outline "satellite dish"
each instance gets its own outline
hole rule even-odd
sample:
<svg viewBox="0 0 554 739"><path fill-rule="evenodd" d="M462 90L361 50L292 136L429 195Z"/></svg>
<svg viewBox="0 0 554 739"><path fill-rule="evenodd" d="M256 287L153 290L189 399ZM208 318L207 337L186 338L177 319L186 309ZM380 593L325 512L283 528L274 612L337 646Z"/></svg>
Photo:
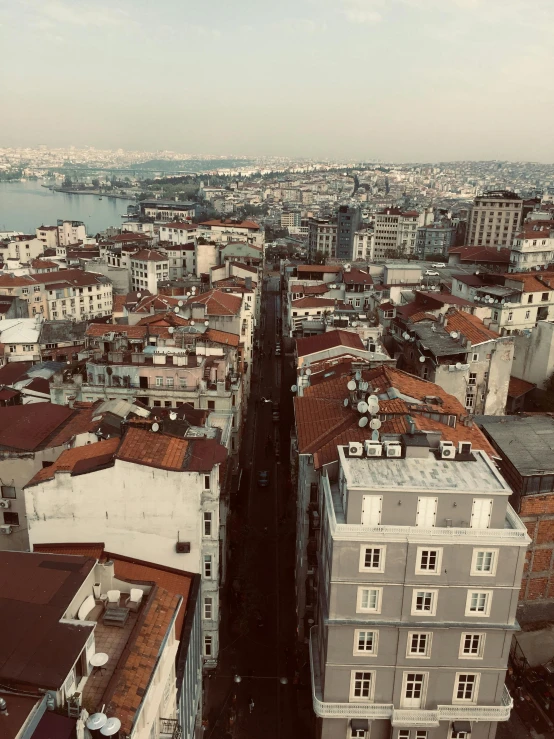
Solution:
<svg viewBox="0 0 554 739"><path fill-rule="evenodd" d="M182 304L184 304L182 300L180 300L178 302L178 306L180 307L184 305Z"/></svg>
<svg viewBox="0 0 554 739"><path fill-rule="evenodd" d="M169 419L173 421L177 419L177 414L175 411L171 411L169 414Z"/></svg>
<svg viewBox="0 0 554 739"><path fill-rule="evenodd" d="M457 370L460 370L462 368L462 364L459 362L457 362L455 366Z"/></svg>
<svg viewBox="0 0 554 739"><path fill-rule="evenodd" d="M169 334L173 334L175 329L172 326L168 328L168 330Z"/></svg>
<svg viewBox="0 0 554 739"><path fill-rule="evenodd" d="M358 425L360 428L364 428L368 423L368 418L365 416L364 416L359 419Z"/></svg>
<svg viewBox="0 0 554 739"><path fill-rule="evenodd" d="M453 331L451 332L450 333L450 338L454 339L453 340L457 339L459 335L458 332L454 331Z"/></svg>
<svg viewBox="0 0 554 739"><path fill-rule="evenodd" d="M154 422L151 428L153 432L158 432L160 427L158 423L156 422Z"/></svg>
<svg viewBox="0 0 554 739"><path fill-rule="evenodd" d="M192 319L190 325L193 326L195 325L195 321L193 320Z"/></svg>
<svg viewBox="0 0 554 739"><path fill-rule="evenodd" d="M375 418L370 421L370 428L373 430L377 430L381 427L382 423L380 419L376 418Z"/></svg>
<svg viewBox="0 0 554 739"><path fill-rule="evenodd" d="M305 372L306 376L310 376L312 372L311 368L307 367L309 368L306 368Z"/></svg>
<svg viewBox="0 0 554 739"><path fill-rule="evenodd" d="M207 319L204 323L205 326L209 326L209 322Z"/></svg>
<svg viewBox="0 0 554 739"><path fill-rule="evenodd" d="M411 337L410 336L407 332L404 332L403 335L402 335L405 340L407 340Z"/></svg>
<svg viewBox="0 0 554 739"><path fill-rule="evenodd" d="M364 401L360 401L357 406L357 409L359 413L363 414L367 412L368 410L368 404Z"/></svg>
<svg viewBox="0 0 554 739"><path fill-rule="evenodd" d="M88 729L95 730L101 729L108 721L107 716L103 713L99 712L89 716L86 722L86 726Z"/></svg>
<svg viewBox="0 0 554 739"><path fill-rule="evenodd" d="M175 306L174 311L176 313L180 312L179 311L179 307L177 306Z"/></svg>
<svg viewBox="0 0 554 739"><path fill-rule="evenodd" d="M296 391L297 393L297 385L292 385L291 388L291 392L295 393Z"/></svg>
<svg viewBox="0 0 554 739"><path fill-rule="evenodd" d="M192 294L189 292L187 292L186 295L188 297Z"/></svg>
<svg viewBox="0 0 554 739"><path fill-rule="evenodd" d="M369 389L369 383L365 381L364 380L361 384L361 390L365 392L366 391Z"/></svg>
<svg viewBox="0 0 554 739"><path fill-rule="evenodd" d="M373 394L369 396L368 401L374 404L375 403L377 403L378 405L379 399L376 395Z"/></svg>
<svg viewBox="0 0 554 739"><path fill-rule="evenodd" d="M372 440L375 441L379 441L379 434L378 430L374 429L372 433Z"/></svg>
<svg viewBox="0 0 554 739"><path fill-rule="evenodd" d="M343 401L344 408L345 406L346 408L349 404L349 399L347 398L346 397Z"/></svg>
<svg viewBox="0 0 554 739"><path fill-rule="evenodd" d="M355 374L355 378L357 382L358 381L361 379L361 373L358 369Z"/></svg>
<svg viewBox="0 0 554 739"><path fill-rule="evenodd" d="M121 721L117 718L114 717L107 720L107 721L104 725L100 730L100 734L107 736L111 736L117 733L121 726Z"/></svg>
<svg viewBox="0 0 554 739"><path fill-rule="evenodd" d="M422 363L423 363L427 360L426 359L424 356L420 356L419 358L419 362Z"/></svg>
<svg viewBox="0 0 554 739"><path fill-rule="evenodd" d="M137 298L141 298L142 296L140 292L137 293Z"/></svg>
<svg viewBox="0 0 554 739"><path fill-rule="evenodd" d="M347 389L351 391L357 390L356 389L356 384L354 380L352 380L347 383Z"/></svg>

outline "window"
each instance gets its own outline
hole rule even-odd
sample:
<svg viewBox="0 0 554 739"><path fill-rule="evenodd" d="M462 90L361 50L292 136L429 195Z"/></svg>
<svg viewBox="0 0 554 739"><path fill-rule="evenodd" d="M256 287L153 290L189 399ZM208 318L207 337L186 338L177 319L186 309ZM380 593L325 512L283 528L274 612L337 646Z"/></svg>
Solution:
<svg viewBox="0 0 554 739"><path fill-rule="evenodd" d="M166 386L169 387L173 387L174 385L174 379L170 377L167 377L166 380Z"/></svg>
<svg viewBox="0 0 554 739"><path fill-rule="evenodd" d="M17 349L16 345L9 345L9 351L10 353L14 353L18 350Z"/></svg>
<svg viewBox="0 0 554 739"><path fill-rule="evenodd" d="M507 321L510 322L513 320L513 311L510 311L508 312Z"/></svg>
<svg viewBox="0 0 554 739"><path fill-rule="evenodd" d="M430 657L431 649L432 633L422 632L408 632L407 645L407 657Z"/></svg>
<svg viewBox="0 0 554 739"><path fill-rule="evenodd" d="M368 613L381 613L382 588L375 588L359 587L357 595L357 612Z"/></svg>
<svg viewBox="0 0 554 739"><path fill-rule="evenodd" d="M475 633L465 632L467 633L462 633L459 654L459 658L472 659L481 659L484 653L485 635L484 633Z"/></svg>
<svg viewBox="0 0 554 739"><path fill-rule="evenodd" d="M530 312L528 309L525 313L525 319L529 319L530 317Z"/></svg>
<svg viewBox="0 0 554 739"><path fill-rule="evenodd" d="M477 353L473 353L472 356L472 362L476 362L479 361L479 354Z"/></svg>
<svg viewBox="0 0 554 739"><path fill-rule="evenodd" d="M543 302L548 301L549 297L549 293L547 291L546 293L542 293L541 297L541 301Z"/></svg>
<svg viewBox="0 0 554 739"><path fill-rule="evenodd" d="M417 709L422 708L424 701L424 693L426 678L426 673L415 673L405 672L403 676L403 686L401 703L403 708L413 708Z"/></svg>
<svg viewBox="0 0 554 739"><path fill-rule="evenodd" d="M203 569L204 577L211 580L212 574L212 555L203 555Z"/></svg>
<svg viewBox="0 0 554 739"><path fill-rule="evenodd" d="M15 526L19 526L19 514L14 512L4 512L3 516L4 520L4 524L14 525Z"/></svg>
<svg viewBox="0 0 554 739"><path fill-rule="evenodd" d="M161 377L157 376L155 379L155 383L156 387L162 387L163 385L163 377Z"/></svg>
<svg viewBox="0 0 554 739"><path fill-rule="evenodd" d="M212 650L212 645L213 639L211 635L205 635L204 638L204 657L208 657L212 656L213 651Z"/></svg>
<svg viewBox="0 0 554 739"><path fill-rule="evenodd" d="M416 574L440 574L441 569L442 549L430 549L423 547L418 547L417 551L416 570L415 569Z"/></svg>
<svg viewBox="0 0 554 739"><path fill-rule="evenodd" d="M471 385L476 385L477 375L476 373L470 373L469 376L468 384Z"/></svg>
<svg viewBox="0 0 554 739"><path fill-rule="evenodd" d="M16 490L14 486L1 485L1 497L4 498L11 499L15 499L16 497Z"/></svg>
<svg viewBox="0 0 554 739"><path fill-rule="evenodd" d="M531 293L528 297L528 304L534 303L533 302L533 296Z"/></svg>
<svg viewBox="0 0 554 739"><path fill-rule="evenodd" d="M474 549L473 552L471 568L471 575L495 576L496 571L496 567L498 551L497 549Z"/></svg>
<svg viewBox="0 0 554 739"><path fill-rule="evenodd" d="M438 595L438 591L434 590L413 590L412 607L412 615L435 615Z"/></svg>
<svg viewBox="0 0 554 739"><path fill-rule="evenodd" d="M367 730L364 728L358 728L355 722L357 720L352 720L350 730L349 736L348 734L349 739L367 739Z"/></svg>
<svg viewBox="0 0 554 739"><path fill-rule="evenodd" d="M470 590L467 595L465 616L473 616L486 617L490 615L490 610L492 598L492 591L486 590Z"/></svg>
<svg viewBox="0 0 554 739"><path fill-rule="evenodd" d="M398 739L410 739L410 730L408 729L402 729L398 731Z"/></svg>
<svg viewBox="0 0 554 739"><path fill-rule="evenodd" d="M215 410L215 401L208 400L210 401L207 402L207 406L209 410Z"/></svg>
<svg viewBox="0 0 554 739"><path fill-rule="evenodd" d="M474 402L474 397L476 397L472 394L467 394L465 397L465 405L466 409L470 409L473 408Z"/></svg>
<svg viewBox="0 0 554 739"><path fill-rule="evenodd" d="M384 572L385 554L385 547L370 547L362 546L360 552L360 560L359 567L360 571L365 571L370 570L374 572Z"/></svg>
<svg viewBox="0 0 554 739"><path fill-rule="evenodd" d="M204 490L210 490L211 484L211 480L210 475L205 475L204 478Z"/></svg>
<svg viewBox="0 0 554 739"><path fill-rule="evenodd" d="M212 512L206 511L203 515L203 535L207 537L212 537Z"/></svg>
<svg viewBox="0 0 554 739"><path fill-rule="evenodd" d="M351 676L350 701L372 701L374 690L374 671L352 671Z"/></svg>
<svg viewBox="0 0 554 739"><path fill-rule="evenodd" d="M371 655L375 656L377 653L378 632L365 630L356 629L354 635L354 649L353 651L354 655L358 654Z"/></svg>
<svg viewBox="0 0 554 739"><path fill-rule="evenodd" d="M470 674L457 673L453 698L453 703L466 702L475 703L477 699L478 687L480 673L468 673Z"/></svg>
<svg viewBox="0 0 554 739"><path fill-rule="evenodd" d="M213 598L207 595L204 599L203 618L208 620L212 620L213 610Z"/></svg>
<svg viewBox="0 0 554 739"><path fill-rule="evenodd" d="M428 734L427 730L423 730L419 729L415 731L415 739L428 739Z"/></svg>
<svg viewBox="0 0 554 739"><path fill-rule="evenodd" d="M456 724L453 722L449 736L448 734L449 739L470 739L471 731L467 731L463 729L459 730L455 728Z"/></svg>

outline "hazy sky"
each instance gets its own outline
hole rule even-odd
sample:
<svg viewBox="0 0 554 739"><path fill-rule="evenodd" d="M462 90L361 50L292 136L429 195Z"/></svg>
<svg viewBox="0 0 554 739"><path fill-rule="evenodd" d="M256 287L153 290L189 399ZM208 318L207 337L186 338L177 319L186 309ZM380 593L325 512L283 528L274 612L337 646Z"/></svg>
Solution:
<svg viewBox="0 0 554 739"><path fill-rule="evenodd" d="M193 153L268 155L397 160L504 159L554 161L554 0L209 0L0 0L0 146L49 145L89 145L112 148L169 149Z"/></svg>

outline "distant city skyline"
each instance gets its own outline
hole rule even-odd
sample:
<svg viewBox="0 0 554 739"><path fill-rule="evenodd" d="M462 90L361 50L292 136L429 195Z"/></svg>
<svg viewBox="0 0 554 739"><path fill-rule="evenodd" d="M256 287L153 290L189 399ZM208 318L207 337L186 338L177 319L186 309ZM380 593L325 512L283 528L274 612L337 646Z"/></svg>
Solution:
<svg viewBox="0 0 554 739"><path fill-rule="evenodd" d="M3 118L0 146L94 146L100 148L205 152L224 151L251 157L276 156L339 160L417 162L472 160L554 161L550 132L554 103L546 93L554 55L550 40L554 26L554 4L548 0L442 0L291 0L265 5L246 0L230 5L220 0L208 5L162 0L154 6L144 0L121 0L115 5L102 0L5 0L0 9L0 34L5 58L12 62L2 84Z"/></svg>

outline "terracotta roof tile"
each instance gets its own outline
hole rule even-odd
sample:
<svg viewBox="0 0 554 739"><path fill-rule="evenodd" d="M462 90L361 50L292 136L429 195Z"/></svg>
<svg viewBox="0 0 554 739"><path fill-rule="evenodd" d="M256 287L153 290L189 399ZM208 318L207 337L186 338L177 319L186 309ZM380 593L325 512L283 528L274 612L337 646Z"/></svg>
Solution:
<svg viewBox="0 0 554 739"><path fill-rule="evenodd" d="M366 350L358 333L342 330L332 330L325 333L304 338L297 339L296 343L297 353L298 357L302 357L333 348L341 346L362 350Z"/></svg>
<svg viewBox="0 0 554 739"><path fill-rule="evenodd" d="M223 344L238 347L240 341L240 337L238 335L231 333L210 328L208 328L204 335L207 339L215 343Z"/></svg>
<svg viewBox="0 0 554 739"><path fill-rule="evenodd" d="M222 315L238 315L240 311L242 303L242 298L236 295L213 289L199 295L190 297L186 302L186 305L203 304L206 306L206 311L207 315L221 316Z"/></svg>
<svg viewBox="0 0 554 739"><path fill-rule="evenodd" d="M158 251L149 249L143 249L133 254L131 258L132 260L147 261L168 261L167 255L163 254Z"/></svg>
<svg viewBox="0 0 554 739"><path fill-rule="evenodd" d="M115 437L92 444L65 450L52 465L42 469L27 483L26 488L45 481L54 479L56 472L76 473L81 466L82 471L91 471L96 467L110 463L120 443L120 438Z"/></svg>
<svg viewBox="0 0 554 739"><path fill-rule="evenodd" d="M475 345L498 338L499 334L489 329L484 325L483 321L476 316L469 313L451 309L447 314L447 331L455 330L460 332Z"/></svg>
<svg viewBox="0 0 554 739"><path fill-rule="evenodd" d="M199 225L204 226L214 226L223 227L242 228L259 230L260 228L259 224L253 221L245 220L238 222L231 220L221 220L215 219L200 223Z"/></svg>
<svg viewBox="0 0 554 739"><path fill-rule="evenodd" d="M302 308L324 308L328 307L335 306L335 300L331 299L312 297L305 297L295 300L291 300L291 306L293 309Z"/></svg>
<svg viewBox="0 0 554 739"><path fill-rule="evenodd" d="M536 388L536 385L521 379L511 376L509 381L508 396L512 398L518 398Z"/></svg>

